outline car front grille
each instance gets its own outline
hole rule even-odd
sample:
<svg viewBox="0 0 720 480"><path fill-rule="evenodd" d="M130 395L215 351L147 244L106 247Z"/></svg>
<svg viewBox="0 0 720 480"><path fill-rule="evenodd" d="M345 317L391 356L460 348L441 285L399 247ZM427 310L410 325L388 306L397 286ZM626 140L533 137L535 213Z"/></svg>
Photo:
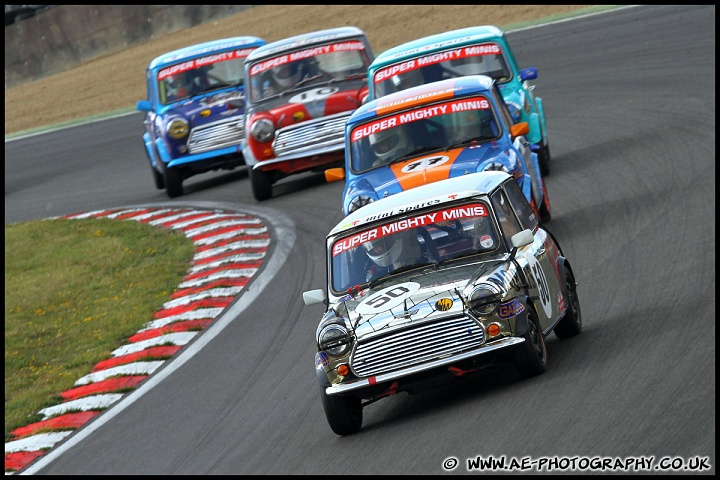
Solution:
<svg viewBox="0 0 720 480"><path fill-rule="evenodd" d="M344 126L353 111L349 111L313 120L309 120L305 122L278 130L276 138L273 144L273 149L278 157L285 155L300 153L304 151L316 150L340 145L344 146Z"/></svg>
<svg viewBox="0 0 720 480"><path fill-rule="evenodd" d="M457 317L439 320L390 332L386 335L378 336L365 340L361 340L351 358L351 368L357 376L372 376L419 364L426 361L449 356L477 348L485 342L483 329L472 319L465 317Z"/></svg>
<svg viewBox="0 0 720 480"><path fill-rule="evenodd" d="M190 154L197 154L225 147L240 145L245 137L244 123L244 119L242 116L193 128L190 135L187 145Z"/></svg>

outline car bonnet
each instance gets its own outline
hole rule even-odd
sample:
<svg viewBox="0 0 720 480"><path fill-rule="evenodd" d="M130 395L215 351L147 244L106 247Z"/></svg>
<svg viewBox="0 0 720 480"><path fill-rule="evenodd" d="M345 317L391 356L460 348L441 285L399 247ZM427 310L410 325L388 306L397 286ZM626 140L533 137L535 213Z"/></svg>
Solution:
<svg viewBox="0 0 720 480"><path fill-rule="evenodd" d="M512 269L507 270L503 257L498 256L483 261L473 260L469 256L469 263L454 263L441 267L436 270L432 266L392 277L374 287L348 294L337 302L333 307L342 316L347 315L353 327L358 340L416 324L465 315L466 311L462 293L466 286L482 278L491 276L502 281L513 274Z"/></svg>

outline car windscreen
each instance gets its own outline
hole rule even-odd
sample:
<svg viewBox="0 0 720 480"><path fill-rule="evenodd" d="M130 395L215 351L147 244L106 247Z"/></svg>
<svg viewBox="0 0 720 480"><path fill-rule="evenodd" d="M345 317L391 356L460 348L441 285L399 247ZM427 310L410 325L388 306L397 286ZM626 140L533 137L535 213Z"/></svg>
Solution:
<svg viewBox="0 0 720 480"><path fill-rule="evenodd" d="M320 85L353 76L366 76L366 72L370 62L363 42L359 40L348 40L329 44L314 46L257 61L249 69L249 83L246 87L249 98L253 101L261 101L302 85Z"/></svg>
<svg viewBox="0 0 720 480"><path fill-rule="evenodd" d="M484 43L482 44L462 47L420 56L381 69L376 72L371 80L372 98L377 98L412 87L441 80L471 75L486 75L503 84L512 78L512 72L508 67L501 48L497 43Z"/></svg>
<svg viewBox="0 0 720 480"><path fill-rule="evenodd" d="M353 173L360 173L373 169L410 159L425 152L437 151L475 142L491 141L497 138L501 132L490 100L486 96L479 95L461 99L420 105L400 112L381 116L354 127L350 133L350 167ZM411 98L407 103L413 103ZM384 108L380 105L378 111Z"/></svg>
<svg viewBox="0 0 720 480"><path fill-rule="evenodd" d="M450 206L430 211L426 210L403 218L393 217L383 224L362 230L335 239L330 246L331 268L330 276L331 288L337 293L342 293L353 287L380 279L403 271L467 256L493 252L501 246L496 228L488 207L484 202L476 200L471 203Z"/></svg>
<svg viewBox="0 0 720 480"><path fill-rule="evenodd" d="M179 101L207 91L234 86L242 86L244 81L244 67L245 59L254 48L243 48L225 52L211 53L204 57L183 61L159 70L156 77L158 97L161 104L167 104Z"/></svg>

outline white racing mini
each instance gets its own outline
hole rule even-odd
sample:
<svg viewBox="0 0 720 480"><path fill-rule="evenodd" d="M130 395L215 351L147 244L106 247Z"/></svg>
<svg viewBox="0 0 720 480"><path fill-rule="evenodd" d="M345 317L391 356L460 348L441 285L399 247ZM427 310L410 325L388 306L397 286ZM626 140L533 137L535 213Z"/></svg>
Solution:
<svg viewBox="0 0 720 480"><path fill-rule="evenodd" d="M580 334L582 322L574 274L556 239L546 227L541 225L515 180L504 172L481 172L431 183L373 202L345 217L326 237L328 287L303 293L305 305L324 304L326 309L317 328L315 365L324 410L331 429L338 435L348 435L361 430L363 406L398 392L416 393L445 379L458 378L499 362L512 362L521 377L530 377L544 372L548 366L545 337L553 331L560 339Z"/></svg>

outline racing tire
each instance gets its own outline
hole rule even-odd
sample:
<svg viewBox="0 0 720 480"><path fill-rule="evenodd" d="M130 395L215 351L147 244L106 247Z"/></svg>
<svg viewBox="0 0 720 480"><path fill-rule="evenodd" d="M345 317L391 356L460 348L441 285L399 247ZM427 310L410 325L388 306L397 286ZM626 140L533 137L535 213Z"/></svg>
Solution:
<svg viewBox="0 0 720 480"><path fill-rule="evenodd" d="M541 172L541 176L545 177L546 176L550 175L551 168L550 167L551 153L550 155L549 145L546 139L538 152L538 160Z"/></svg>
<svg viewBox="0 0 720 480"><path fill-rule="evenodd" d="M154 182L155 185L157 189L161 190L165 189L165 183L164 179L163 174L156 169L156 168L151 165L152 166L150 166Z"/></svg>
<svg viewBox="0 0 720 480"><path fill-rule="evenodd" d="M270 176L265 172L259 169L253 169L252 167L248 167L248 173L250 177L253 194L257 201L263 201L272 198L272 182Z"/></svg>
<svg viewBox="0 0 720 480"><path fill-rule="evenodd" d="M539 207L539 215L541 223L546 223L550 222L552 218L551 213L550 207L550 203L544 179L541 178L543 198L542 202Z"/></svg>
<svg viewBox="0 0 720 480"><path fill-rule="evenodd" d="M166 164L163 164L163 177L168 198L174 198L183 195L182 176L182 171L178 168L168 168Z"/></svg>
<svg viewBox="0 0 720 480"><path fill-rule="evenodd" d="M532 306L527 305L527 309L528 313L527 318L527 329L524 335L525 340L522 344L518 345L514 353L513 362L516 370L519 375L524 378L529 378L544 373L547 369L547 350L544 336L539 326L537 316Z"/></svg>
<svg viewBox="0 0 720 480"><path fill-rule="evenodd" d="M324 411L329 425L334 433L341 436L348 435L358 432L361 428L363 419L361 399L353 396L327 395L324 387L320 387L320 394Z"/></svg>
<svg viewBox="0 0 720 480"><path fill-rule="evenodd" d="M566 311L559 323L555 326L554 331L557 337L561 339L569 338L580 334L582 330L582 319L579 301L577 293L577 287L574 276L570 270L566 268L565 281L566 300L568 303Z"/></svg>

